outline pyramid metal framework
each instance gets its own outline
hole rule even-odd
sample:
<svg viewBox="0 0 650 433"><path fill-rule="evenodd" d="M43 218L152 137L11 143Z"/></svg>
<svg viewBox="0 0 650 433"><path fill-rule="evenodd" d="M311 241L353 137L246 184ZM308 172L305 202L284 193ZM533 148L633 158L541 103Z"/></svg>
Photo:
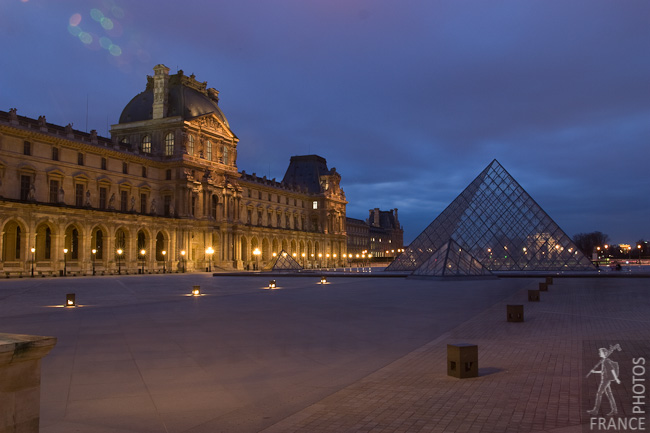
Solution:
<svg viewBox="0 0 650 433"><path fill-rule="evenodd" d="M285 251L283 249L279 254L270 261L264 268L264 270L273 270L271 271L280 270L302 270L303 268L292 256Z"/></svg>
<svg viewBox="0 0 650 433"><path fill-rule="evenodd" d="M511 271L578 271L595 270L589 259L580 252L571 240L548 215L495 159L477 177L409 246L386 270L391 271L415 271L451 239L492 272Z"/></svg>
<svg viewBox="0 0 650 433"><path fill-rule="evenodd" d="M441 277L458 276L492 276L493 274L468 252L458 245L455 241L450 239L445 245L436 251L419 267L411 274L415 276L437 276Z"/></svg>

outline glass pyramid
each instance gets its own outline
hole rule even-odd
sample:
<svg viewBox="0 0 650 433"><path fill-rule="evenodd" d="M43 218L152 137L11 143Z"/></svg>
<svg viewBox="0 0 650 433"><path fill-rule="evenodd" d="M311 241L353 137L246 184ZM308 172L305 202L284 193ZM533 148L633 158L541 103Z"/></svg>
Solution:
<svg viewBox="0 0 650 433"><path fill-rule="evenodd" d="M511 271L576 271L595 270L590 261L576 247L571 240L500 164L495 159L474 180L410 245L386 270L391 271L413 271L422 265L439 249L452 240L492 272Z"/></svg>
<svg viewBox="0 0 650 433"><path fill-rule="evenodd" d="M490 276L493 274L470 254L461 247L453 240L450 239L447 243L437 250L419 267L411 274L415 276L437 276L441 277L454 276Z"/></svg>
<svg viewBox="0 0 650 433"><path fill-rule="evenodd" d="M285 251L283 249L279 254L270 261L263 269L267 271L284 270L302 270L303 268L292 256Z"/></svg>

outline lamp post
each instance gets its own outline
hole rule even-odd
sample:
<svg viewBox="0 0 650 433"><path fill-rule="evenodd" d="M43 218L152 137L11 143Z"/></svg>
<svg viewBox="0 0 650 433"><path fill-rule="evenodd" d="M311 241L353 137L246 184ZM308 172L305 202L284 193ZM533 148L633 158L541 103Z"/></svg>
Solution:
<svg viewBox="0 0 650 433"><path fill-rule="evenodd" d="M146 251L145 249L141 249L140 254L142 258L141 270L141 274L144 274L145 259Z"/></svg>
<svg viewBox="0 0 650 433"><path fill-rule="evenodd" d="M303 252L301 255L303 263L303 268L306 268L305 260L306 254Z"/></svg>
<svg viewBox="0 0 650 433"><path fill-rule="evenodd" d="M118 263L118 274L121 275L121 257L123 253L123 250L121 249L117 249Z"/></svg>
<svg viewBox="0 0 650 433"><path fill-rule="evenodd" d="M63 249L64 255L64 269L63 276L67 276L67 257L68 249L66 248Z"/></svg>
<svg viewBox="0 0 650 433"><path fill-rule="evenodd" d="M163 273L166 273L166 266L165 261L166 251L164 250L162 251L163 259Z"/></svg>
<svg viewBox="0 0 650 433"><path fill-rule="evenodd" d="M35 249L33 246L31 249L32 256L31 271L31 276L33 279L34 275L34 269L35 253Z"/></svg>
<svg viewBox="0 0 650 433"><path fill-rule="evenodd" d="M180 252L181 256L181 261L182 269L182 273L185 273L185 256L186 252L187 251L183 250Z"/></svg>
<svg viewBox="0 0 650 433"><path fill-rule="evenodd" d="M208 257L208 272L211 272L211 263L212 259L211 259L213 252L214 254L214 250L211 246L206 249L206 254Z"/></svg>
<svg viewBox="0 0 650 433"><path fill-rule="evenodd" d="M93 276L96 274L95 269L95 259L97 250L96 249L92 249L91 251L92 255L92 274Z"/></svg>
<svg viewBox="0 0 650 433"><path fill-rule="evenodd" d="M318 253L319 263L318 262L319 268L322 268L322 253Z"/></svg>
<svg viewBox="0 0 650 433"><path fill-rule="evenodd" d="M256 260L256 264L255 266L256 270L259 270L259 257L261 253L262 252L258 249L260 248L255 248L253 252L254 257L255 255Z"/></svg>
<svg viewBox="0 0 650 433"><path fill-rule="evenodd" d="M638 258L638 263L641 264L641 257L642 249L642 245L638 244L637 247L639 253Z"/></svg>

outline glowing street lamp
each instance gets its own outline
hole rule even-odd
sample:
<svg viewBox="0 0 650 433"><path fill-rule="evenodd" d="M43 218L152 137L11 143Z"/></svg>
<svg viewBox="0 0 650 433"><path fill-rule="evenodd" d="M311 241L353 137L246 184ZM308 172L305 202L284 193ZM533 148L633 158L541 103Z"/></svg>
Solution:
<svg viewBox="0 0 650 433"><path fill-rule="evenodd" d="M118 274L121 275L121 259L123 252L124 251L120 248L121 249L117 249L118 263Z"/></svg>
<svg viewBox="0 0 650 433"><path fill-rule="evenodd" d="M182 272L185 273L185 258L186 252L187 251L183 250L180 252L181 256Z"/></svg>
<svg viewBox="0 0 650 433"><path fill-rule="evenodd" d="M162 251L163 259L163 273L166 273L166 265L165 261L166 257L166 251L164 250Z"/></svg>
<svg viewBox="0 0 650 433"><path fill-rule="evenodd" d="M259 258L261 254L261 252L259 248L255 248L253 252L254 255L256 259L256 270L259 269Z"/></svg>
<svg viewBox="0 0 650 433"><path fill-rule="evenodd" d="M307 267L306 266L305 262L306 258L306 254L304 253L305 252L301 253L301 255L303 263L303 268Z"/></svg>
<svg viewBox="0 0 650 433"><path fill-rule="evenodd" d="M35 249L33 246L31 249L32 256L31 271L31 276L33 279L34 275L34 269L35 253Z"/></svg>
<svg viewBox="0 0 650 433"><path fill-rule="evenodd" d="M64 269L63 276L67 276L67 257L68 249L66 248L63 249L64 255Z"/></svg>
<svg viewBox="0 0 650 433"><path fill-rule="evenodd" d="M142 259L141 270L141 274L144 274L144 270L145 262L146 250L141 248L140 253Z"/></svg>
<svg viewBox="0 0 650 433"><path fill-rule="evenodd" d="M642 245L638 244L637 247L637 248L639 252L639 259L638 263L641 264L641 257L642 249Z"/></svg>
<svg viewBox="0 0 650 433"><path fill-rule="evenodd" d="M92 249L91 251L92 255L92 274L93 276L96 274L95 269L95 260L97 251L96 249Z"/></svg>
<svg viewBox="0 0 650 433"><path fill-rule="evenodd" d="M207 248L205 252L208 257L208 272L211 272L211 267L212 255L214 252L214 250L211 246Z"/></svg>

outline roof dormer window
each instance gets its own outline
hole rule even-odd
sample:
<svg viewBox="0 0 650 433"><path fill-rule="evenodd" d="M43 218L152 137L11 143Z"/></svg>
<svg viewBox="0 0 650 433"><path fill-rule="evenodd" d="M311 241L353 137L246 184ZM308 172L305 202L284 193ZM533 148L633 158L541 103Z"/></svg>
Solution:
<svg viewBox="0 0 650 433"><path fill-rule="evenodd" d="M141 145L141 152L146 153L150 154L151 152L151 138L149 135L145 135L142 140Z"/></svg>

